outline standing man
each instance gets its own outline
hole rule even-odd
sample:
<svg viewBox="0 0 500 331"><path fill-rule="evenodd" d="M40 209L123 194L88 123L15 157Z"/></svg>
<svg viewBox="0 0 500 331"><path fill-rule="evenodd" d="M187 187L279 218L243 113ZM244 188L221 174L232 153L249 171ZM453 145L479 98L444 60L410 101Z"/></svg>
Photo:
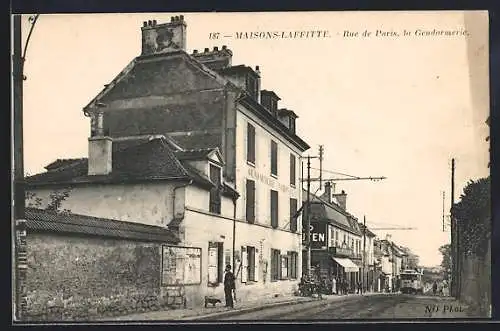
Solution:
<svg viewBox="0 0 500 331"><path fill-rule="evenodd" d="M225 270L224 281L225 302L226 302L225 306L228 307L234 308L233 297L233 291L235 288L235 279L234 275L231 270L231 265L227 265Z"/></svg>

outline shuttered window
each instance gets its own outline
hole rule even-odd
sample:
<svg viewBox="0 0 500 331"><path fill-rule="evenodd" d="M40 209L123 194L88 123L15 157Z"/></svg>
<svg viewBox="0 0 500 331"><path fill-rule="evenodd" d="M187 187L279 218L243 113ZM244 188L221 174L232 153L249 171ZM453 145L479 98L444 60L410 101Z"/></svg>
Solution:
<svg viewBox="0 0 500 331"><path fill-rule="evenodd" d="M297 210L297 199L291 198L290 199L290 231L295 232L297 231L297 214L296 216Z"/></svg>
<svg viewBox="0 0 500 331"><path fill-rule="evenodd" d="M293 279L297 279L298 270L297 272L298 253L293 251L292 251L288 253L289 255L289 278Z"/></svg>
<svg viewBox="0 0 500 331"><path fill-rule="evenodd" d="M293 186L297 185L296 184L296 160L295 155L291 154L290 155L290 184Z"/></svg>
<svg viewBox="0 0 500 331"><path fill-rule="evenodd" d="M274 281L280 279L281 266L281 259L280 250L271 249L271 280Z"/></svg>
<svg viewBox="0 0 500 331"><path fill-rule="evenodd" d="M215 186L210 191L209 207L209 211L213 213L220 214L221 212L221 169L214 165L210 164L210 174L209 172L210 179Z"/></svg>
<svg viewBox="0 0 500 331"><path fill-rule="evenodd" d="M247 129L247 161L253 164L255 164L255 156L256 152L255 143L255 127L249 123L248 122Z"/></svg>
<svg viewBox="0 0 500 331"><path fill-rule="evenodd" d="M246 184L246 219L248 223L252 223L252 225L255 221L255 181L247 179Z"/></svg>
<svg viewBox="0 0 500 331"><path fill-rule="evenodd" d="M224 259L223 242L209 242L209 247L208 254L209 252L208 263L208 280L209 284L215 285L219 283L223 282L224 264Z"/></svg>
<svg viewBox="0 0 500 331"><path fill-rule="evenodd" d="M248 281L255 281L255 247L247 246L247 258L248 264L247 262L248 277Z"/></svg>
<svg viewBox="0 0 500 331"><path fill-rule="evenodd" d="M275 176L279 175L278 174L278 147L276 142L272 140L271 141L271 174Z"/></svg>
<svg viewBox="0 0 500 331"><path fill-rule="evenodd" d="M271 225L274 229L278 228L278 192L274 190L271 190L270 201L270 209L271 221Z"/></svg>

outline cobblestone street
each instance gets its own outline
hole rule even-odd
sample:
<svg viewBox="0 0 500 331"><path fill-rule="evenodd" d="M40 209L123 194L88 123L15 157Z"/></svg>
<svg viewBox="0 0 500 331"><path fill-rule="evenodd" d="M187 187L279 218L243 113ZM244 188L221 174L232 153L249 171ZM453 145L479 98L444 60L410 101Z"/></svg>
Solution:
<svg viewBox="0 0 500 331"><path fill-rule="evenodd" d="M458 319L479 317L471 308L459 303L454 299L447 297L419 296L396 294L376 294L364 296L356 295L345 297L330 297L323 301L292 305L286 307L272 308L225 318L225 320L321 320L356 319L408 319L451 318ZM216 316L212 320L217 320Z"/></svg>

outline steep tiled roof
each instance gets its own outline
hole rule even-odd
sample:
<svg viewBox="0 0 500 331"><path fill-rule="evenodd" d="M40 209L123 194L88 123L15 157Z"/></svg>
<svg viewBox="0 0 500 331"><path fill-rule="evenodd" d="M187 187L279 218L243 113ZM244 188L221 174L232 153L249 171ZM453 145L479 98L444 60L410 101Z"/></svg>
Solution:
<svg viewBox="0 0 500 331"><path fill-rule="evenodd" d="M200 160L205 159L213 152L217 150L214 148L202 148L200 149L194 149L175 151L175 156L180 160Z"/></svg>
<svg viewBox="0 0 500 331"><path fill-rule="evenodd" d="M222 133L194 133L196 134L174 135L169 136L172 140L180 146L185 149L201 149L221 147L222 145Z"/></svg>
<svg viewBox="0 0 500 331"><path fill-rule="evenodd" d="M321 220L326 220L336 226L344 230L355 234L360 235L359 231L356 226L355 228L347 216L337 211L324 201L311 201L311 218L315 218Z"/></svg>
<svg viewBox="0 0 500 331"><path fill-rule="evenodd" d="M154 226L138 223L126 222L110 219L93 217L84 215L69 213L57 213L53 211L31 208L26 208L27 229L33 231L80 234L95 236L101 236L133 240L148 241L154 241L177 244L181 241L171 231L164 227Z"/></svg>
<svg viewBox="0 0 500 331"><path fill-rule="evenodd" d="M173 179L193 179L196 183L211 185L211 183L197 174L193 174L192 169L187 170L175 156L168 144L162 139L155 139L150 141L123 149L119 149L113 152L112 165L112 172L108 175L88 176L88 159L78 159L72 162L68 162L64 167L52 170L26 178L27 185L60 184L89 183L93 182L104 183L116 182L119 183L130 181Z"/></svg>
<svg viewBox="0 0 500 331"><path fill-rule="evenodd" d="M376 237L376 236L372 231L371 232L369 228L364 226L364 225L360 223L358 224L361 231L363 232L363 229L366 228L365 232L367 236L372 237Z"/></svg>

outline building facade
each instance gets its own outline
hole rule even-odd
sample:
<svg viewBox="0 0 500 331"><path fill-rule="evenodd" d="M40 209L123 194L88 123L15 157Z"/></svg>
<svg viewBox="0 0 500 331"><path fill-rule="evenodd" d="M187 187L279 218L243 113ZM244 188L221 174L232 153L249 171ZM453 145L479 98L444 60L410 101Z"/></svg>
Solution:
<svg viewBox="0 0 500 331"><path fill-rule="evenodd" d="M176 282L184 284L190 302L200 304L205 296L222 296L223 265L231 264L238 280L236 285L240 300L259 294L268 295L290 293L296 289L301 272L301 217L295 215L302 198L298 174L299 156L310 147L295 133L297 115L292 110L278 108L279 97L272 91L261 91L260 71L243 65L232 66L232 51L225 46L187 54L186 49L187 24L182 16L175 16L168 23L144 22L142 29L142 52L84 108L84 114L91 119L88 160L63 160L46 173L61 173L61 166L66 169L66 176L60 184L70 184L71 194L61 202L65 207L90 215L164 226L175 231L181 240L179 246L200 249L200 279L177 277ZM142 154L134 150L144 145L144 140L161 140L164 149L155 154L173 156L168 160L146 162ZM39 199L46 203L53 192L33 183L38 179L31 179ZM147 185L136 178L133 170L140 172L146 169ZM121 153L128 150L138 154L120 158ZM166 171L170 172L157 182L158 171ZM92 184L75 187L78 181L86 182L89 177ZM47 183L54 183L50 175L43 180ZM73 168L84 167L76 175ZM222 171L213 171L214 166Z"/></svg>

